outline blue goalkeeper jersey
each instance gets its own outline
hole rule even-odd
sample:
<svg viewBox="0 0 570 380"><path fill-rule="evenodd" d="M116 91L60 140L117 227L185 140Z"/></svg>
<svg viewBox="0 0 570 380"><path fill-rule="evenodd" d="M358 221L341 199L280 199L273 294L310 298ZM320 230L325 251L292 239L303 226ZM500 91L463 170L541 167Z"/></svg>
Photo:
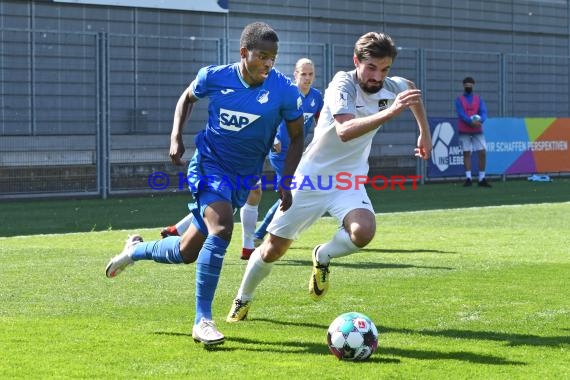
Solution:
<svg viewBox="0 0 570 380"><path fill-rule="evenodd" d="M243 79L239 71L239 62L230 65L210 66L200 69L195 80L191 84L192 94L198 98L209 97L208 121L205 129L196 136L196 147L205 161L217 164L224 171L242 176L260 175L265 158L272 146L279 125L282 120L295 120L303 114L301 94L297 88L284 74L273 68L264 82L260 86L250 87Z"/></svg>

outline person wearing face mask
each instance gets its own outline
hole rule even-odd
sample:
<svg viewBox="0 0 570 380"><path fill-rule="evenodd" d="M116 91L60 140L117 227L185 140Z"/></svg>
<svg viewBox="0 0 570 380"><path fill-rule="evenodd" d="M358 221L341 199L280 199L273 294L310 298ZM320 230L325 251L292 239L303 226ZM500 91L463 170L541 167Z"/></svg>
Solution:
<svg viewBox="0 0 570 380"><path fill-rule="evenodd" d="M464 93L455 99L455 106L458 117L458 125L459 139L463 152L464 163L466 179L463 186L468 187L472 186L472 177L471 168L472 164L471 157L472 152L478 152L478 166L479 170L478 177L478 186L490 188L491 186L485 178L486 156L486 143L483 131L483 124L487 118L487 108L482 98L478 95L473 94L473 88L475 84L475 80L471 77L465 77L463 83Z"/></svg>

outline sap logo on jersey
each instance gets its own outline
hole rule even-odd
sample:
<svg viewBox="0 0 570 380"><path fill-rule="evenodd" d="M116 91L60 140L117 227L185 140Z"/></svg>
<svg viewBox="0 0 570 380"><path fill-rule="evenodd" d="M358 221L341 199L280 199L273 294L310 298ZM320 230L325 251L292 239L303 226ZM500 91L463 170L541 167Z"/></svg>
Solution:
<svg viewBox="0 0 570 380"><path fill-rule="evenodd" d="M239 112L220 108L220 113L219 117L220 123L220 127L227 130L234 131L239 131L252 123L261 116L243 112Z"/></svg>

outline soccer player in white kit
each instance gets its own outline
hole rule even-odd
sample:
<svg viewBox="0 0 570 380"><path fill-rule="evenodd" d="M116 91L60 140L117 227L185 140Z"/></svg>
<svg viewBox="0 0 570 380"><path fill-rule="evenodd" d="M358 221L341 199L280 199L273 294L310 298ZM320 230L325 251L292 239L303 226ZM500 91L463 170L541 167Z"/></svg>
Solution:
<svg viewBox="0 0 570 380"><path fill-rule="evenodd" d="M354 184L347 189L347 172L354 181L356 176L366 176L368 172L368 159L374 135L383 124L409 108L415 117L419 130L415 156L428 160L432 147L432 143L427 119L420 92L410 80L399 77L388 77L397 50L391 37L382 33L370 32L360 37L355 44L353 61L356 70L337 72L325 92L324 105L311 143L304 152L294 177L297 188L292 190L293 206L285 211L279 210L268 228L269 236L251 255L238 292L227 318L227 322L236 322L245 319L250 308L255 289L270 272L275 261L282 257L295 239L327 211L339 220L340 228L330 241L316 246L312 252L313 268L309 283L309 295L316 301L325 295L329 287L329 266L331 259L351 254L366 246L374 237L376 229L375 214L364 186ZM342 187L337 180L339 173L343 173Z"/></svg>

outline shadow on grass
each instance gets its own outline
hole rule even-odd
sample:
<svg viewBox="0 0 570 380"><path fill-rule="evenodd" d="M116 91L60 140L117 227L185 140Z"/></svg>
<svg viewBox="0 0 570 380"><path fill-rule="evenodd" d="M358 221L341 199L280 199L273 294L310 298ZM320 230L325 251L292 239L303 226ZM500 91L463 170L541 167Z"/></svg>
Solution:
<svg viewBox="0 0 570 380"><path fill-rule="evenodd" d="M429 253L450 254L458 254L454 251L445 251L433 249L393 249L387 248L381 249L363 248L358 251L363 252L386 253L407 253L411 254L416 253ZM291 250L302 250L306 251L310 254L315 247L297 246L293 246L288 249Z"/></svg>
<svg viewBox="0 0 570 380"><path fill-rule="evenodd" d="M273 342L264 340L258 340L247 338L238 337L236 338L225 338L227 340L247 346L243 348L239 348L247 351L264 352L270 351L280 353L291 353L295 354L302 353L309 353L321 355L331 354L325 343L310 343L294 341L277 341ZM379 357L377 352L372 357L365 361L359 363L359 365L364 365L367 363L400 363L400 359Z"/></svg>
<svg viewBox="0 0 570 380"><path fill-rule="evenodd" d="M367 262L349 263L345 263L340 261L336 261L330 265L333 267L337 267L357 269L400 269L417 268L422 269L445 270L454 270L450 267L428 266L422 266L407 264L395 264L375 262ZM280 265L313 267L312 261L308 260L282 259L276 264Z"/></svg>
<svg viewBox="0 0 570 380"><path fill-rule="evenodd" d="M438 330L417 330L401 328L395 328L376 325L380 334L387 333L396 333L410 335L420 335L458 339L486 340L491 341L503 341L509 346L519 346L526 345L533 346L560 347L570 344L570 336L555 336L543 337L535 335L521 334L513 334L489 331L457 330L458 329ZM250 321L256 321L276 324L288 326L292 326L324 330L328 329L328 325L301 322L281 321L264 318L255 318Z"/></svg>
<svg viewBox="0 0 570 380"><path fill-rule="evenodd" d="M380 346L374 356L366 361L373 363L400 363L401 359L380 357L386 355L423 360L453 360L492 365L526 365L526 362L514 361L491 355L484 355L463 351L448 352L431 350L417 350ZM204 349L212 351L232 351L243 350L257 352L265 352L269 351L279 353L308 353L324 355L329 353L328 347L322 343L311 343L295 341L271 341L240 337L226 337L226 342L236 342L245 347L209 346L204 346ZM436 336L442 336L452 338L485 339L496 340L516 340L520 337L530 337L525 335L495 334L497 333L453 330L446 330L439 332L433 331L401 329L394 329L387 327L380 327L378 332L383 333L390 332ZM261 318L252 320L252 322L262 322L290 326L310 328L325 330L328 326L318 324L298 322L286 322ZM191 338L191 333L185 333L157 331L153 334L161 335ZM541 337L531 337L535 339Z"/></svg>
<svg viewBox="0 0 570 380"><path fill-rule="evenodd" d="M527 345L531 346L560 347L570 344L570 336L555 336L543 337L535 335L521 334L513 334L489 331L458 330L454 329L442 330L417 330L401 328L394 328L376 325L380 334L387 333L396 333L410 335L420 335L458 339L466 339L496 341L503 341L509 346L520 346ZM292 326L324 330L328 329L328 325L301 322L281 321L264 318L255 318L250 321L263 322L288 326Z"/></svg>
<svg viewBox="0 0 570 380"><path fill-rule="evenodd" d="M293 353L308 352L318 354L325 354L329 352L327 346L321 343L303 343L296 341L277 341L257 340L249 338L235 337L229 337L225 336L225 342L235 342L255 347L247 347L246 350L264 352L269 351L285 353ZM154 332L154 334L159 335L179 337L192 338L192 334L186 333L159 331ZM214 350L233 351L244 348L230 347L226 347L222 345L218 345L216 346L204 346L205 349ZM275 346L270 348L269 346ZM298 350L293 349L298 348Z"/></svg>
<svg viewBox="0 0 570 380"><path fill-rule="evenodd" d="M433 249L380 249L364 248L359 251L367 252L386 253L430 253L453 254L457 254L457 252L453 251L445 251Z"/></svg>
<svg viewBox="0 0 570 380"><path fill-rule="evenodd" d="M486 340L493 341L503 341L509 346L525 346L561 347L570 344L570 336L541 336L525 334L513 334L488 331L476 331L451 329L445 330L420 330L402 329L386 327L379 327L378 330L384 333L390 333L413 334L460 339Z"/></svg>
<svg viewBox="0 0 570 380"><path fill-rule="evenodd" d="M408 358L423 360L455 360L490 365L525 365L528 363L517 361L512 361L497 356L476 354L471 352L459 351L449 352L425 350L415 350L390 347L379 347L377 354L385 354Z"/></svg>
<svg viewBox="0 0 570 380"><path fill-rule="evenodd" d="M379 347L376 353L368 360L362 363L399 363L402 361L397 358L387 358L379 355L388 355L406 358L425 360L454 360L491 365L525 365L525 362L512 361L499 357L491 355L483 355L463 351L451 352L444 352L429 350L419 350L403 349L391 347ZM325 355L329 353L328 347L323 343L310 343L295 341L270 341L239 337L226 337L226 341L235 342L245 346L231 349L236 350L243 350L257 352L265 352L269 351L279 353L308 353L321 355Z"/></svg>

